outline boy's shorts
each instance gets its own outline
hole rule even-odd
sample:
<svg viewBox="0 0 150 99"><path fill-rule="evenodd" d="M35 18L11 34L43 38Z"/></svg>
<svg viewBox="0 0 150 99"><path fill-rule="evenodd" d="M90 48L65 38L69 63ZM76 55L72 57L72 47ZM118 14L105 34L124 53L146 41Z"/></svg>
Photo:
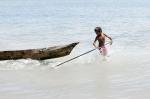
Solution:
<svg viewBox="0 0 150 99"><path fill-rule="evenodd" d="M103 47L99 47L101 48L99 49L101 54L104 56L108 55L107 54L107 50L106 46L101 46Z"/></svg>

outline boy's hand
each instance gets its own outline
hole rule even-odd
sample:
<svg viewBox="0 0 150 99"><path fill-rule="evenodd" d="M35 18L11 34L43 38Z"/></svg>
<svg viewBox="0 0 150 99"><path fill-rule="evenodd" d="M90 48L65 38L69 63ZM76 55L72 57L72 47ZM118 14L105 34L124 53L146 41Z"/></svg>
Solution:
<svg viewBox="0 0 150 99"><path fill-rule="evenodd" d="M93 45L96 49L97 48L94 42Z"/></svg>

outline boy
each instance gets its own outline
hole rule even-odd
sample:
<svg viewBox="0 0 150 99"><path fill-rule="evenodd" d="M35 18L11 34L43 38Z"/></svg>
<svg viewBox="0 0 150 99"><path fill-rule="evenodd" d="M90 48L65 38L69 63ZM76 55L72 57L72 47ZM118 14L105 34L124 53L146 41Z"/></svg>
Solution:
<svg viewBox="0 0 150 99"><path fill-rule="evenodd" d="M99 49L101 54L104 56L108 55L107 54L107 49L105 45L105 39L106 37L110 39L111 40L110 44L112 44L112 38L107 35L104 33L102 31L101 27L96 27L95 30L95 32L97 35L93 44L95 48L97 48ZM95 45L95 44L98 39L99 45L98 47Z"/></svg>

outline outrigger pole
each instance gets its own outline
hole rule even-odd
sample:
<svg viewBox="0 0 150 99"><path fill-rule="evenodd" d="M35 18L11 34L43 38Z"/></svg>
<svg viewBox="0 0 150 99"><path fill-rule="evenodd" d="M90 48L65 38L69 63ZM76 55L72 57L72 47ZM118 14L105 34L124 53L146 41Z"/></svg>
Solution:
<svg viewBox="0 0 150 99"><path fill-rule="evenodd" d="M64 64L69 62L82 56L87 54L96 50L98 48L95 48L82 54L70 59L59 64L54 67L58 67ZM108 43L104 44L106 45L110 44Z"/></svg>

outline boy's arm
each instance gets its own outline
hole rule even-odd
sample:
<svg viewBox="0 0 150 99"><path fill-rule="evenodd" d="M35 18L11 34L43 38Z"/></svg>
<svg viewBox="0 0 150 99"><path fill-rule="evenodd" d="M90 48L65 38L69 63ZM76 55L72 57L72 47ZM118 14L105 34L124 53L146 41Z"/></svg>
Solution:
<svg viewBox="0 0 150 99"><path fill-rule="evenodd" d="M97 38L98 37L96 37L93 43L94 47L96 47L95 42L96 44Z"/></svg>
<svg viewBox="0 0 150 99"><path fill-rule="evenodd" d="M105 36L111 40L111 46L112 44L112 38L104 33Z"/></svg>

